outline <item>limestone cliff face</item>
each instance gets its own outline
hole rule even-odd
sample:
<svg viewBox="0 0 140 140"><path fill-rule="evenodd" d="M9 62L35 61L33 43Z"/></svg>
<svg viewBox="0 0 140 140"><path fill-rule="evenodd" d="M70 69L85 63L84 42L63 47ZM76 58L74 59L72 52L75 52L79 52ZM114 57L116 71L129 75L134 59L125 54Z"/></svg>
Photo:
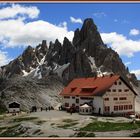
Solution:
<svg viewBox="0 0 140 140"><path fill-rule="evenodd" d="M66 83L77 77L86 77L98 75L100 73L107 74L112 73L119 74L124 77L127 81L130 81L136 85L137 85L137 80L135 75L134 74L130 74L128 70L123 63L117 52L116 52L110 48L107 47L103 42L96 26L91 18L86 18L81 29L76 29L74 33L73 41L71 42L65 37L62 45L57 38L54 43L50 42L49 48L45 40L35 48L30 47L32 46L28 46L22 55L21 55L17 58L9 63L8 65L1 67L1 75L9 78L13 76L14 75L26 75L34 70L35 76L32 74L33 77L37 77L37 73L41 79L44 76L50 75L56 73L58 74L60 72L62 74L59 74L61 77L63 82ZM69 64L64 70L63 66L67 64ZM36 68L36 73L35 71Z"/></svg>
<svg viewBox="0 0 140 140"><path fill-rule="evenodd" d="M66 38L64 38L64 41L62 45L58 40L53 44L52 42L50 45L46 59L49 65L53 66L54 62L55 63L59 65L63 65L69 63L70 63L69 67L64 71L63 75L63 79L64 83L66 83L72 80L73 78L78 77L88 77L97 75L100 73L108 74L111 73L119 74L127 80L128 82L131 81L136 85L137 85L137 80L135 75L134 74L130 74L127 68L126 68L118 54L110 48L107 47L103 42L95 24L91 18L85 20L83 25L81 29L76 29L74 35L74 37L72 43Z"/></svg>

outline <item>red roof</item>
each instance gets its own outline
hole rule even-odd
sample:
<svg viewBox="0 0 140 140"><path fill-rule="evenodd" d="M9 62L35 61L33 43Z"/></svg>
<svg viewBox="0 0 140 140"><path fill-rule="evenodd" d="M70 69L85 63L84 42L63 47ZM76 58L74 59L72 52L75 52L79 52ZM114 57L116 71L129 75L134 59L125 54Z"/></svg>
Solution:
<svg viewBox="0 0 140 140"><path fill-rule="evenodd" d="M84 96L93 96L91 95L98 96L102 96L114 83L116 81L120 78L122 78L118 75L114 75L110 76L97 77L87 78L78 78L71 81L68 86L64 88L60 94L60 95L67 96L67 95L70 96L77 96L75 95ZM131 90L134 92L132 89Z"/></svg>

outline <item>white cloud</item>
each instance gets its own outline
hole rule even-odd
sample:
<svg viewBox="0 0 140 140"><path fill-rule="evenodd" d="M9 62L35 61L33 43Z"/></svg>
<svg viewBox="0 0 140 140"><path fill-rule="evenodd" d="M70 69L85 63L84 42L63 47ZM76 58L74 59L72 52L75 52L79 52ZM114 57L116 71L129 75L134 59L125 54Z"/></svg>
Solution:
<svg viewBox="0 0 140 140"><path fill-rule="evenodd" d="M4 52L0 50L0 66L2 66L8 63L11 59L8 57L7 52Z"/></svg>
<svg viewBox="0 0 140 140"><path fill-rule="evenodd" d="M73 23L78 23L82 24L83 23L81 19L79 18L70 17L70 21Z"/></svg>
<svg viewBox="0 0 140 140"><path fill-rule="evenodd" d="M16 17L23 16L27 16L32 19L37 18L39 14L39 12L40 12L38 8L34 6L28 6L30 7L24 6L22 6L18 4L12 4L11 6L2 8L0 10L0 19L14 18Z"/></svg>
<svg viewBox="0 0 140 140"><path fill-rule="evenodd" d="M135 53L140 51L140 42L139 40L135 40L127 39L127 37L121 34L119 34L115 32L110 32L112 33L101 33L101 36L104 42L105 43L112 47L113 49L121 55L126 55L124 56L132 57L134 54Z"/></svg>
<svg viewBox="0 0 140 140"><path fill-rule="evenodd" d="M138 77L136 78L140 79L140 69L136 69L138 70L132 70L131 73L133 73Z"/></svg>
<svg viewBox="0 0 140 140"><path fill-rule="evenodd" d="M126 62L125 65L126 66L130 65L132 63L130 62Z"/></svg>
<svg viewBox="0 0 140 140"><path fill-rule="evenodd" d="M44 39L48 41L48 42L53 41L58 38L62 43L63 39L66 36L71 42L74 34L73 31L68 31L66 25L66 23L63 23L63 27L57 26L46 21L40 20L35 21L26 23L21 19L11 19L9 20L2 20L0 23L0 43L7 47L12 47L32 45L32 46L36 45L42 41Z"/></svg>
<svg viewBox="0 0 140 140"><path fill-rule="evenodd" d="M51 41L55 41L55 39L59 39L59 40L62 44L64 37L67 37L71 42L74 34L74 32L72 31L68 31L67 26L67 22L65 21L61 23L58 25L53 24L43 20L27 21L24 20L27 18L32 18L30 19L37 18L40 12L38 8L34 6L25 6L17 4L13 4L4 8L0 9L0 20L1 18L0 25L0 44L4 46L5 47L23 47L29 45L35 46L43 40L47 40L48 44Z"/></svg>
<svg viewBox="0 0 140 140"><path fill-rule="evenodd" d="M96 12L98 13L93 13L93 17L94 16L98 18L105 17L107 15L103 12Z"/></svg>
<svg viewBox="0 0 140 140"><path fill-rule="evenodd" d="M131 35L135 36L140 34L140 31L137 29L131 29L129 33L129 35Z"/></svg>
<svg viewBox="0 0 140 140"><path fill-rule="evenodd" d="M30 19L37 18L40 12L40 11L37 7L33 6L25 6L17 4L13 4L4 8L0 9L0 20L1 18L0 25L0 44L4 46L5 47L23 47L29 45L35 46L43 40L47 40L48 44L51 41L55 41L55 39L59 39L59 40L62 44L64 37L67 37L71 42L74 34L74 32L72 31L68 31L67 26L67 22L65 21L61 23L59 24L61 25L56 25L43 20L26 21L25 19L28 18L32 18Z"/></svg>
<svg viewBox="0 0 140 140"><path fill-rule="evenodd" d="M67 22L65 21L63 22L62 22L57 26L62 27L63 27L67 29Z"/></svg>

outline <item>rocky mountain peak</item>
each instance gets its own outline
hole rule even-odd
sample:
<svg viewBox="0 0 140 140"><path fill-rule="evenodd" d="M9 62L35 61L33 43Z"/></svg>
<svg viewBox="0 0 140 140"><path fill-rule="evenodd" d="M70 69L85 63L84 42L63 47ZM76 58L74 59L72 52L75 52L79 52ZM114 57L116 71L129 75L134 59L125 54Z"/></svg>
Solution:
<svg viewBox="0 0 140 140"><path fill-rule="evenodd" d="M86 20L85 18L83 25L81 29L83 32L86 32L91 29L97 30L97 27L94 23L94 22L92 18L87 18Z"/></svg>
<svg viewBox="0 0 140 140"><path fill-rule="evenodd" d="M95 35L96 35L98 31L97 30L97 26L94 24L93 19L89 18L87 18L84 22L80 32L81 38L82 41L89 37L95 37Z"/></svg>
<svg viewBox="0 0 140 140"><path fill-rule="evenodd" d="M56 45L54 46L57 46L61 47L61 44L58 39L56 39L54 44Z"/></svg>
<svg viewBox="0 0 140 140"><path fill-rule="evenodd" d="M67 37L65 37L63 43L64 48L65 47L70 46L72 46L71 42L69 41Z"/></svg>
<svg viewBox="0 0 140 140"><path fill-rule="evenodd" d="M79 28L77 28L74 33L73 41L72 42L74 46L78 46L81 40L80 36L80 32Z"/></svg>
<svg viewBox="0 0 140 140"><path fill-rule="evenodd" d="M94 22L92 18L86 18L81 29L76 29L74 33L73 41L71 43L68 38L65 37L62 44L60 43L58 39L56 39L54 43L50 41L50 44L48 48L47 43L44 39L36 48L31 48L33 47L29 46L27 48L20 57L20 60L18 57L16 61L15 60L8 65L4 67L6 72L4 73L10 73L11 76L14 73L19 74L24 73L24 71L30 73L33 69L37 69L35 73L36 76L39 72L40 77L51 74L56 73L62 76L61 78L64 83L68 83L70 81L74 78L79 77L87 77L97 75L115 73L115 74L119 74L125 78L127 80L136 83L137 80L135 76L130 74L127 68L126 68L118 54L114 51L106 46L103 42L97 27ZM17 73L13 69L15 66L17 70L18 69Z"/></svg>

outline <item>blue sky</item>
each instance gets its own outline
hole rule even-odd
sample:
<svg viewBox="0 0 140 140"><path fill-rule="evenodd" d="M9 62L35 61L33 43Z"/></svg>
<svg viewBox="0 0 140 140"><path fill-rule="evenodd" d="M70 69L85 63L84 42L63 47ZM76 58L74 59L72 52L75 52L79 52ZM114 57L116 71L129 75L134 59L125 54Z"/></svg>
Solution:
<svg viewBox="0 0 140 140"><path fill-rule="evenodd" d="M81 28L84 19L88 18L92 18L97 26L103 40L108 46L113 48L114 50L118 52L123 61L125 65L129 67L129 70L135 73L140 80L140 62L139 64L140 56L140 17L139 19L140 11L140 3L89 3L56 3L16 3L12 4L2 3L0 5L0 65L3 65L9 62L10 60L15 58L20 55L27 46L28 45L35 46L39 44L45 38L48 42L53 41L57 38L62 42L65 35L71 40L72 40L74 30L77 28Z"/></svg>

